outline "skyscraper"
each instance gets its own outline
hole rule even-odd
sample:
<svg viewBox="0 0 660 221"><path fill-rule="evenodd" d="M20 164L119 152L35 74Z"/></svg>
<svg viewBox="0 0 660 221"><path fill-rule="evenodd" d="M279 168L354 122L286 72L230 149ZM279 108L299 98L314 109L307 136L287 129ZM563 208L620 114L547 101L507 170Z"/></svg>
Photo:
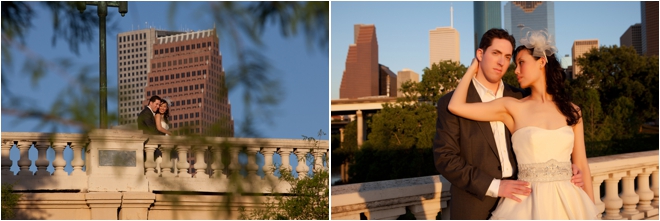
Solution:
<svg viewBox="0 0 660 221"><path fill-rule="evenodd" d="M429 69L433 63L437 63L445 60L460 61L460 37L458 31L452 27L440 27L429 31L430 47L430 56Z"/></svg>
<svg viewBox="0 0 660 221"><path fill-rule="evenodd" d="M453 7L450 7L450 27L439 27L433 30L429 30L429 44L430 56L429 69L433 63L437 63L444 60L460 61L460 36L457 30L453 28Z"/></svg>
<svg viewBox="0 0 660 221"><path fill-rule="evenodd" d="M581 74L581 66L577 64L576 60L584 54L593 48L598 48L599 44L599 43L598 39L590 39L586 40L575 40L573 45L572 48L572 54L573 62L572 60L573 72L573 79L574 79Z"/></svg>
<svg viewBox="0 0 660 221"><path fill-rule="evenodd" d="M137 116L147 103L150 96L157 95L169 102L170 118L170 130L176 133L190 133L214 136L233 136L234 128L231 110L226 91L224 70L222 66L222 59L219 49L218 38L214 29L192 32L183 32L161 31L152 28L143 30L122 33L118 34L119 91L120 124L136 124ZM222 130L213 133L208 129L215 124Z"/></svg>
<svg viewBox="0 0 660 221"><path fill-rule="evenodd" d="M474 29L474 49L476 50L480 43L481 38L484 33L490 29L495 28L502 28L502 22L501 3L498 1L476 1L473 3Z"/></svg>
<svg viewBox="0 0 660 221"><path fill-rule="evenodd" d="M376 34L376 27L372 24L369 25L357 24L354 27L354 43L349 46L346 62L346 68L343 74L339 92L341 98L354 98L372 96L377 96L379 93L379 79L380 69L378 61L378 44Z"/></svg>
<svg viewBox="0 0 660 221"><path fill-rule="evenodd" d="M520 45L520 40L525 37L528 31L535 30L546 30L550 36L555 37L555 29L554 2L548 1L514 1L512 2L507 2L504 7L505 19L504 23L505 29L509 31L509 33L513 35L516 41L516 45Z"/></svg>
<svg viewBox="0 0 660 221"><path fill-rule="evenodd" d="M137 120L137 116L144 108L143 103L145 99L150 99L144 97L145 92L144 89L147 85L148 73L151 72L151 60L153 56L152 51L153 44L157 38L180 33L183 32L163 31L150 28L141 30L119 33L117 36L117 54L118 68L117 72L119 92L119 103L118 108L120 125L136 124Z"/></svg>
<svg viewBox="0 0 660 221"><path fill-rule="evenodd" d="M642 32L642 54L649 56L654 55L658 55L658 9L659 5L657 1L640 1L641 6Z"/></svg>
<svg viewBox="0 0 660 221"><path fill-rule="evenodd" d="M630 46L634 48L637 52L638 54L643 55L642 48L642 26L639 22L637 24L630 26L624 33L620 38L620 46Z"/></svg>
<svg viewBox="0 0 660 221"><path fill-rule="evenodd" d="M419 82L419 74L409 69L403 69L397 73L397 97L403 97L404 95L400 90L403 83L410 81L417 83Z"/></svg>

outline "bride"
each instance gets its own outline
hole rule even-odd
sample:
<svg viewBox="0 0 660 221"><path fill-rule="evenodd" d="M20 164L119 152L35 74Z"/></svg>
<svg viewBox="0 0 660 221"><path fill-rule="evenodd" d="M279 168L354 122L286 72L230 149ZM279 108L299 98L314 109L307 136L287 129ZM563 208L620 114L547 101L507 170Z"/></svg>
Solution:
<svg viewBox="0 0 660 221"><path fill-rule="evenodd" d="M167 136L170 136L171 134L169 130L169 119L170 115L169 111L168 102L164 100L162 101L165 101L161 103L156 113L155 114L155 119L158 132L159 131L163 133Z"/></svg>
<svg viewBox="0 0 660 221"><path fill-rule="evenodd" d="M476 121L502 121L512 132L513 149L518 160L518 179L529 182L532 192L528 196L520 195L510 198L502 198L490 219L597 219L598 213L594 204L591 176L587 160L584 142L583 125L580 108L571 102L563 86L565 74L555 56L556 48L549 42L546 31L529 32L527 38L520 41L524 44L517 47L513 54L516 67L515 72L521 88L531 88L531 95L519 100L511 97L503 97L486 103L466 103L469 84L477 72L478 62L474 60L457 87L448 107L453 114ZM588 179L584 179L584 185L581 189L571 183L571 160Z"/></svg>

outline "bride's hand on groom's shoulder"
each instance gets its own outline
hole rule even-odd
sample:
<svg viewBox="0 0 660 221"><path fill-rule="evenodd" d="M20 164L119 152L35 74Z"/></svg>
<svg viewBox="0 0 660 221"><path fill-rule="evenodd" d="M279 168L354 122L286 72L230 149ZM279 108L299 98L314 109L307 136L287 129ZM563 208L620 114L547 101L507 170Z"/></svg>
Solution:
<svg viewBox="0 0 660 221"><path fill-rule="evenodd" d="M509 198L518 202L519 202L523 201L514 195L514 194L527 196L531 193L531 189L528 182L519 180L501 180L498 193L499 197Z"/></svg>

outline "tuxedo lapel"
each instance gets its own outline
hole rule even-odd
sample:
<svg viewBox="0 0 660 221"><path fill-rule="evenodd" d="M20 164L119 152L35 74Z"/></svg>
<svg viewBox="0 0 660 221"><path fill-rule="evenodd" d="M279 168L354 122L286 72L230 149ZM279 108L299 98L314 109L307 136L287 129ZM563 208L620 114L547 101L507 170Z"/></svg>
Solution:
<svg viewBox="0 0 660 221"><path fill-rule="evenodd" d="M490 123L491 122L476 121L475 122L479 127L485 139L489 145L494 154L499 158L497 147L495 142L494 137ZM466 101L467 103L471 103L482 102L480 97L472 81L468 90L468 93Z"/></svg>

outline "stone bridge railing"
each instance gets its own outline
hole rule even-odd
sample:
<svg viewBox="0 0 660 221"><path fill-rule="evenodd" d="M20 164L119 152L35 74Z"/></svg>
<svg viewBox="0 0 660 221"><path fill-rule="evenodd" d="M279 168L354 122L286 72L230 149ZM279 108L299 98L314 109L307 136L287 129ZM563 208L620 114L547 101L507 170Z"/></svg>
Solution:
<svg viewBox="0 0 660 221"><path fill-rule="evenodd" d="M331 187L331 219L395 219L409 211L418 219L435 219L440 211L440 219L449 219L448 201L452 199L449 191L450 183L440 175L414 178L363 183L335 186ZM602 219L658 219L658 158L659 150L589 158L589 162L594 189L594 196L601 196L596 198L596 206L603 214ZM600 188L605 189L602 194Z"/></svg>
<svg viewBox="0 0 660 221"><path fill-rule="evenodd" d="M18 219L237 219L239 208L250 209L263 207L262 202L272 199L272 193L287 193L290 187L289 183L278 178L280 172L291 171L300 179L320 169L327 170L327 164L323 163L329 149L326 139L315 143L305 140L242 138L164 136L143 135L140 130L95 130L88 134L62 134L2 132L2 183L13 184L13 188L23 195L16 209ZM14 162L10 157L11 148L17 148L21 158ZM37 159L32 161L29 156L30 149L37 151ZM64 150L73 152L72 159L65 160ZM49 149L55 152L52 162L47 159ZM10 168L15 164L20 168L16 174ZM162 157L154 158L154 152L162 152ZM275 169L274 162L276 158L280 162ZM52 164L52 174L47 168Z"/></svg>

